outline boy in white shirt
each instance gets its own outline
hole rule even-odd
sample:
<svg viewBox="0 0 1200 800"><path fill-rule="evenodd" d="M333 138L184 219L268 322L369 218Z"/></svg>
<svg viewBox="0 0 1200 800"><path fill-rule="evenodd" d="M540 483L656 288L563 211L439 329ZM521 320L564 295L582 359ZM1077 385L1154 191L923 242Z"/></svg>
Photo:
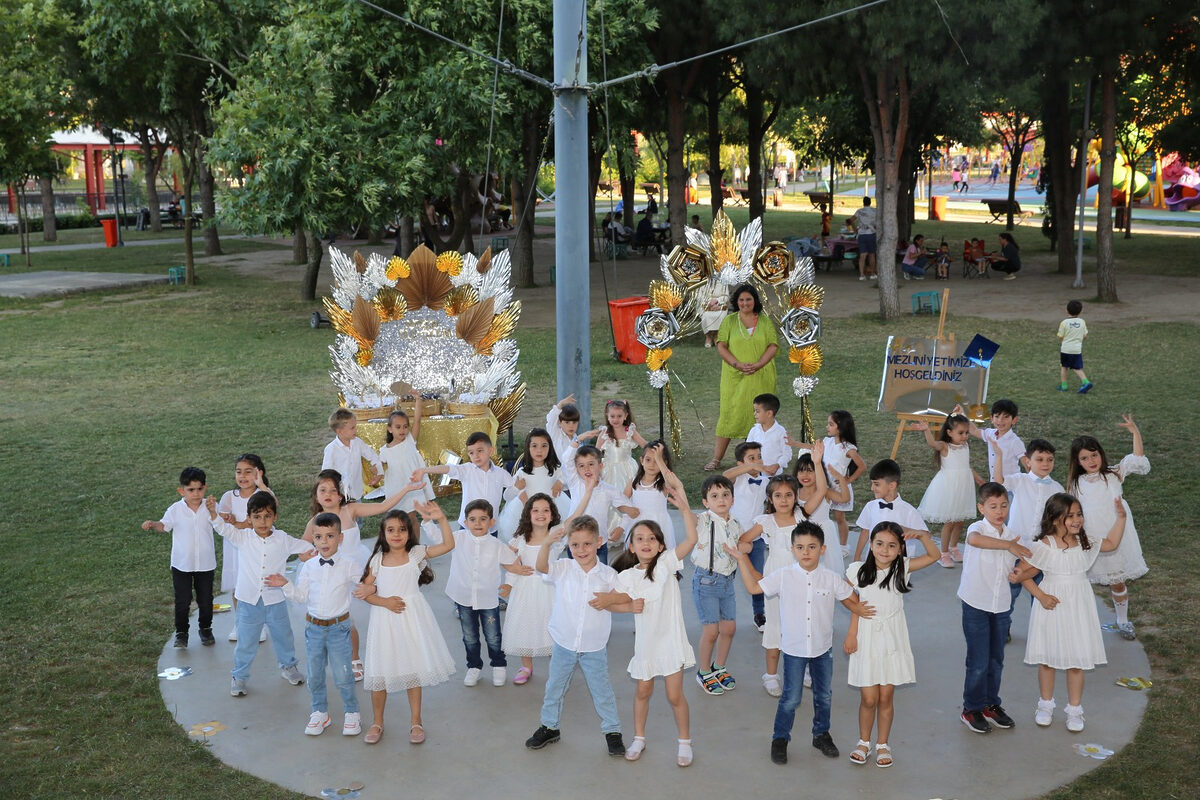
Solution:
<svg viewBox="0 0 1200 800"><path fill-rule="evenodd" d="M1008 525L1017 535L1022 545L1031 548L1035 536L1039 533L1041 520L1046 502L1051 495L1065 491L1059 482L1049 476L1055 464L1055 447L1045 439L1035 439L1030 441L1024 455L1030 471L1008 475L1003 468L1004 454L999 447L992 467L998 482L1004 486L1011 498ZM1020 593L1022 584L1010 584L1013 604ZM1042 572L1033 579L1040 585Z"/></svg>
<svg viewBox="0 0 1200 800"><path fill-rule="evenodd" d="M498 592L502 579L502 567L518 560L515 552L488 533L494 523L492 506L487 500L475 499L464 507L466 527L454 533L455 545L445 591L454 603L462 631L467 663L464 685L469 687L477 685L482 669L480 628L486 641L494 686L503 686L506 681L506 657L502 647Z"/></svg>
<svg viewBox="0 0 1200 800"><path fill-rule="evenodd" d="M564 479L568 481L574 477L574 456L578 447L577 434L580 422L580 413L574 402L574 395L572 394L559 401L546 415L546 429L550 434L552 444L562 466Z"/></svg>
<svg viewBox="0 0 1200 800"><path fill-rule="evenodd" d="M296 553L305 562L318 554L309 543L274 528L278 513L276 497L268 492L258 491L247 500L247 514L251 529L238 529L228 520L217 515L215 498L208 498L207 503L214 529L239 549L238 576L234 594L238 600L236 611L238 639L234 654L230 694L235 697L245 696L250 668L258 649L259 633L265 623L270 632L270 639L283 678L295 686L305 681L298 669L290 621L283 591L265 584L268 577L284 571L288 557Z"/></svg>
<svg viewBox="0 0 1200 800"><path fill-rule="evenodd" d="M776 395L767 393L756 396L753 402L755 424L747 436L747 442L758 442L762 448L763 471L769 476L773 476L784 471L791 459L792 452L788 442L787 430L775 420L780 406L780 401Z"/></svg>
<svg viewBox="0 0 1200 800"><path fill-rule="evenodd" d="M875 611L858 600L848 580L820 564L825 545L822 527L804 520L795 527L791 539L796 563L762 577L749 562L748 555L739 552L735 546L726 546L727 553L738 560L743 582L751 594L780 595L781 648L783 655L783 691L776 710L770 757L775 764L785 764L796 710L801 702L806 668L811 676L814 712L812 745L828 757L837 758L839 752L829 733L832 690L832 656L834 603L839 602L854 613L869 618Z"/></svg>
<svg viewBox="0 0 1200 800"><path fill-rule="evenodd" d="M997 442L1004 454L1004 473L1010 475L1016 475L1020 470L1020 461L1025 449L1024 443L1016 433L1014 427L1018 420L1018 407L1014 401L1007 399L999 399L991 405L991 428L979 429L972 420L969 428L970 434L985 441L988 446L988 462L991 481L999 481L994 468ZM963 413L960 405L956 406L952 413Z"/></svg>
<svg viewBox="0 0 1200 800"><path fill-rule="evenodd" d="M1077 300L1070 300L1067 305L1066 309L1069 316L1060 323L1057 334L1060 344L1060 382L1059 391L1068 391L1068 371L1073 371L1082 381L1077 393L1084 394L1090 391L1094 386L1083 371L1082 346L1088 334L1086 322L1079 316L1082 310L1082 303Z"/></svg>
<svg viewBox="0 0 1200 800"><path fill-rule="evenodd" d="M330 415L329 424L335 435L334 439L325 447L321 469L335 469L342 475L342 491L348 502L355 502L363 496L364 480L362 465L364 460L370 463L366 483L375 487L382 481L383 465L374 449L357 436L357 420L353 412L345 408L339 408Z"/></svg>
<svg viewBox="0 0 1200 800"><path fill-rule="evenodd" d="M864 556L864 547L870 539L870 531L880 522L889 521L897 523L907 532L929 531L919 511L900 497L898 489L901 477L900 466L893 459L885 459L876 463L868 473L871 489L875 499L865 503L855 524L860 530L860 535L850 561L861 560ZM923 554L920 542L914 538L905 543L907 557L916 557Z"/></svg>
<svg viewBox="0 0 1200 800"><path fill-rule="evenodd" d="M603 455L600 450L590 445L583 445L575 452L575 472L568 482L572 505L568 518L587 515L598 521L606 521L610 519L609 509L614 509L634 520L640 515L640 509L627 503L624 494L616 487L600 479ZM612 532L606 530L601 533L603 542L596 555L602 563L607 563L608 543ZM618 532L614 541L621 541L622 533Z"/></svg>
<svg viewBox="0 0 1200 800"><path fill-rule="evenodd" d="M313 520L313 543L319 558L307 560L298 571L295 584L279 573L270 574L264 581L267 586L281 588L288 599L306 606L305 641L308 680L312 712L304 731L306 735L319 736L331 723L328 707L326 680L326 665L332 671L334 682L343 700L345 715L342 733L347 736L358 735L361 731L358 699L355 692L351 655L351 630L350 611L351 591L361 582L363 566L351 553L341 551L343 537L340 518L335 513L320 513Z"/></svg>
<svg viewBox="0 0 1200 800"><path fill-rule="evenodd" d="M540 726L525 743L528 749L539 749L560 740L560 718L565 695L576 666L581 668L604 734L609 756L622 758L625 753L614 692L609 678L606 648L611 629L611 607L633 612L635 606L628 595L615 591L617 574L612 568L599 562L597 553L602 541L597 519L584 515L570 520L547 536L538 554L536 568L556 589L548 631L554 643L548 673ZM551 545L566 535L572 558L549 560Z"/></svg>
<svg viewBox="0 0 1200 800"><path fill-rule="evenodd" d="M466 527L466 508L474 500L486 500L494 511L499 509L506 489L512 486L513 479L512 475L492 462L493 446L489 434L478 430L467 437L466 446L469 463L419 468L413 472L411 482L420 484L428 474L447 474L452 479L460 482L462 489L462 507L457 522L460 528ZM497 534L496 523L493 517L489 532L494 538Z"/></svg>
<svg viewBox="0 0 1200 800"><path fill-rule="evenodd" d="M961 721L974 733L988 733L993 725L1009 729L1015 724L1002 708L999 693L1004 660L1004 650L1011 622L1012 597L1008 577L1018 558L1028 557L1030 550L1021 544L1016 532L1005 524L1009 511L1008 495L1003 485L995 482L986 482L978 488L978 509L983 518L968 527L961 577L957 595L962 604L962 624L967 650Z"/></svg>
<svg viewBox="0 0 1200 800"><path fill-rule="evenodd" d="M204 471L196 467L186 467L180 474L178 490L181 498L167 509L159 521L146 520L141 524L142 530L173 533L170 563L174 593L175 648L187 648L189 636L189 614L193 593L198 607L198 624L201 643L210 647L215 641L212 631L214 577L216 565L212 525L208 511L204 508L206 477Z"/></svg>
<svg viewBox="0 0 1200 800"><path fill-rule="evenodd" d="M736 682L725 666L736 630L736 593L734 584L737 562L725 549L725 544L736 548L743 529L732 516L733 486L729 479L722 475L706 478L701 487L702 500L706 510L697 517L698 543L690 555L694 566L692 592L702 630L697 656L697 681L707 694L718 695L736 688Z"/></svg>
<svg viewBox="0 0 1200 800"><path fill-rule="evenodd" d="M747 440L734 448L736 465L722 474L733 482L733 503L730 513L744 532L753 526L755 517L764 513L766 494L766 485L769 479L764 473L764 462L763 449L760 442ZM753 543L749 557L756 570L762 572L767 553L765 537L759 537ZM751 595L753 617L756 628L761 632L765 626L765 608L763 595ZM758 414L758 403L754 406Z"/></svg>

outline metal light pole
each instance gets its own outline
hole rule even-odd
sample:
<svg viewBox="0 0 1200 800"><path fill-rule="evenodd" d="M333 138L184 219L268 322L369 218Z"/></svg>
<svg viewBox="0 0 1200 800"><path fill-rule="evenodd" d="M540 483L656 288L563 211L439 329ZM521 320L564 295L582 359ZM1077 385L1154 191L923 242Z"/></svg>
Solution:
<svg viewBox="0 0 1200 800"><path fill-rule="evenodd" d="M586 22L583 0L553 0L554 83L555 87L554 128L555 195L556 323L557 388L559 398L574 393L581 418L586 425L590 420L590 301L588 200L587 196L588 132L587 113Z"/></svg>

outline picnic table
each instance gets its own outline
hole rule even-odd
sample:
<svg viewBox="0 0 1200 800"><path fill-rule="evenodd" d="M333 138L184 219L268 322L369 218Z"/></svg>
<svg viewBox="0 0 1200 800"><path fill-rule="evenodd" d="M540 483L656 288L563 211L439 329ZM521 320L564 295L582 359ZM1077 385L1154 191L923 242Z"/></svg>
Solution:
<svg viewBox="0 0 1200 800"><path fill-rule="evenodd" d="M987 222L999 222L1001 216L1007 216L1011 208L1013 216L1017 218L1018 224L1033 215L1033 211L1023 210L1018 201L1014 200L1010 202L1007 198L985 198L978 201L987 205L987 209L992 218Z"/></svg>

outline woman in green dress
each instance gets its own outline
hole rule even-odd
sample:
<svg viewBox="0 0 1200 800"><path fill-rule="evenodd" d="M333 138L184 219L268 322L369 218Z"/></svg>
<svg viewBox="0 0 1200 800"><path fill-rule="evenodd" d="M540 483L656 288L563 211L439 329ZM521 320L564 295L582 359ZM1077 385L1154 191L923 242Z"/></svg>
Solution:
<svg viewBox="0 0 1200 800"><path fill-rule="evenodd" d="M722 359L720 391L720 413L716 428L716 438L712 459L703 467L708 472L718 468L732 438L745 438L753 425L753 400L757 395L776 392L776 371L774 357L778 349L776 329L763 308L759 295L751 284L742 284L732 292L730 307L737 310L724 318L717 335L717 349Z"/></svg>

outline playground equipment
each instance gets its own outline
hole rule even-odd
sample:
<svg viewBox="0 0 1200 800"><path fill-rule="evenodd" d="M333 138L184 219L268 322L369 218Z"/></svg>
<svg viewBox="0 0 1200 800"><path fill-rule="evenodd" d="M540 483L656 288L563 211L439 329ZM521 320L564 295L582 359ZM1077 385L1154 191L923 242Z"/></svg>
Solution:
<svg viewBox="0 0 1200 800"><path fill-rule="evenodd" d="M1200 172L1179 160L1176 153L1164 158L1163 178L1172 182L1172 185L1166 188L1163 193L1164 198L1167 208L1172 211L1185 211L1200 205Z"/></svg>
<svg viewBox="0 0 1200 800"><path fill-rule="evenodd" d="M1140 171L1131 169L1123 155L1118 152L1114 165L1112 198L1114 205L1125 204L1126 184L1132 173L1132 198L1137 199L1144 197L1150 190L1151 186L1149 177ZM1099 183L1098 162L1089 166L1087 177L1087 188L1094 186Z"/></svg>

